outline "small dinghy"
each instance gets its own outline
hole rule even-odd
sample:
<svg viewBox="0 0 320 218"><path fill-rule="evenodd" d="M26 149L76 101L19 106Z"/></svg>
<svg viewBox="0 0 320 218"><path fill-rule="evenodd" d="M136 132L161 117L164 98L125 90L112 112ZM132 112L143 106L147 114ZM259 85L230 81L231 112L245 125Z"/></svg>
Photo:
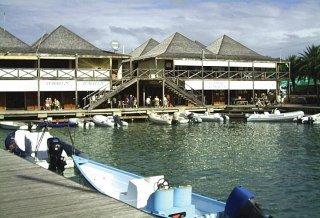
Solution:
<svg viewBox="0 0 320 218"><path fill-rule="evenodd" d="M25 123L16 121L0 121L0 127L4 129L11 130L23 129L27 129L28 127Z"/></svg>
<svg viewBox="0 0 320 218"><path fill-rule="evenodd" d="M198 116L197 116L192 112L187 111L180 113L180 116L184 117L184 118L189 120L189 123L202 123L202 119Z"/></svg>
<svg viewBox="0 0 320 218"><path fill-rule="evenodd" d="M58 122L52 121L44 121L37 124L38 129L39 128L49 127L53 128L57 128L72 127L77 127L78 125L77 123L73 123L68 121L56 121Z"/></svg>
<svg viewBox="0 0 320 218"><path fill-rule="evenodd" d="M95 123L86 119L82 119L84 120L77 118L71 118L68 120L70 124L71 123L76 124L78 127L83 128L87 128L85 129L92 128L95 126Z"/></svg>
<svg viewBox="0 0 320 218"><path fill-rule="evenodd" d="M150 113L148 116L150 122L155 124L166 125L171 125L172 123L172 117L170 115L166 114L161 114L161 115L154 113Z"/></svg>
<svg viewBox="0 0 320 218"><path fill-rule="evenodd" d="M264 217L263 213L255 201L255 196L248 190L241 186L235 187L229 196L226 203L217 200L192 193L192 187L188 186L170 187L169 183L165 180L163 175L147 177L143 177L106 165L84 158L73 155L73 159L77 168L83 177L99 192L128 204L136 208L158 217L183 217L187 218L202 217L226 217L230 218L243 217Z"/></svg>
<svg viewBox="0 0 320 218"><path fill-rule="evenodd" d="M119 127L128 126L128 123L124 121L122 121L118 115L112 116L95 115L92 120L97 126L110 127Z"/></svg>
<svg viewBox="0 0 320 218"><path fill-rule="evenodd" d="M190 120L185 118L186 117L180 116L180 113L179 112L175 112L172 117L172 124L186 124L190 122Z"/></svg>
<svg viewBox="0 0 320 218"><path fill-rule="evenodd" d="M247 119L248 122L292 122L296 119L299 119L303 117L304 116L304 112L302 111L298 111L292 112L282 113L277 109L276 108L273 112L273 113L264 112L263 114L253 114L248 116Z"/></svg>
<svg viewBox="0 0 320 218"><path fill-rule="evenodd" d="M54 137L48 132L45 130L42 132L32 132L25 130L17 130L8 135L5 140L5 149L17 155L26 159L31 162L36 164L46 169L54 171L58 173L62 173L65 168L73 168L74 164L71 156L74 154L80 155L83 153L72 146L62 141L58 138Z"/></svg>
<svg viewBox="0 0 320 218"><path fill-rule="evenodd" d="M199 117L201 118L203 122L223 122L224 120L223 116L220 115L222 114L216 113L210 114L210 113L206 111L204 114L196 113L194 113L194 116Z"/></svg>
<svg viewBox="0 0 320 218"><path fill-rule="evenodd" d="M316 114L307 116L305 116L299 119L298 117L296 120L298 123L307 124L320 124L320 113Z"/></svg>

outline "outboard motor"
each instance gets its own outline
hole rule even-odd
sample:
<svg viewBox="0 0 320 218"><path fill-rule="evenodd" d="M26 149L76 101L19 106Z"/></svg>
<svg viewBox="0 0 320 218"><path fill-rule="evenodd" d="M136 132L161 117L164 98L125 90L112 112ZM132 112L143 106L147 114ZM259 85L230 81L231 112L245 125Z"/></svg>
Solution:
<svg viewBox="0 0 320 218"><path fill-rule="evenodd" d="M65 152L68 156L72 156L74 154L81 157L87 158L87 156L79 150L77 149L73 146L62 141L58 138L56 137L52 137L47 140L48 152L50 162L49 165L49 170L62 174L65 168L64 167L66 164L66 162L63 156L62 157L62 152L65 151Z"/></svg>
<svg viewBox="0 0 320 218"><path fill-rule="evenodd" d="M119 127L123 126L122 122L119 116L118 115L114 115L113 117L114 121L114 125L115 127L119 126Z"/></svg>
<svg viewBox="0 0 320 218"><path fill-rule="evenodd" d="M261 209L255 201L255 195L245 188L241 186L237 186L239 187L235 187L229 196L226 203L225 210L225 217L230 218L264 218L265 216L262 211Z"/></svg>

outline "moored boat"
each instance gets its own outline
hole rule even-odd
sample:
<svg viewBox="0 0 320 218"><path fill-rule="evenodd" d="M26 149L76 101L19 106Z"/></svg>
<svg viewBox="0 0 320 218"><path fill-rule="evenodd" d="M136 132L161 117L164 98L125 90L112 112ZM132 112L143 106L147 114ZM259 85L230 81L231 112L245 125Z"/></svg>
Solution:
<svg viewBox="0 0 320 218"><path fill-rule="evenodd" d="M303 118L297 119L295 120L299 123L306 124L320 124L320 113L312 115L301 117Z"/></svg>
<svg viewBox="0 0 320 218"><path fill-rule="evenodd" d="M116 115L115 116L111 116L95 115L92 120L97 126L110 127L117 127L128 126L128 123L120 119L120 117Z"/></svg>
<svg viewBox="0 0 320 218"><path fill-rule="evenodd" d="M61 173L67 168L73 168L74 165L71 156L74 154L81 155L82 152L74 148L73 146L62 141L58 138L54 137L48 132L45 129L41 132L32 132L25 130L17 130L11 133L6 137L5 142L5 149L21 157L46 169L49 169L56 172Z"/></svg>
<svg viewBox="0 0 320 218"><path fill-rule="evenodd" d="M194 113L194 115L201 118L203 122L223 122L224 120L225 119L221 116L222 115L218 113L214 113L212 114L206 111L204 114L196 113Z"/></svg>
<svg viewBox="0 0 320 218"><path fill-rule="evenodd" d="M25 123L16 121L0 121L0 127L4 129L11 130L23 129L27 129L28 127Z"/></svg>
<svg viewBox="0 0 320 218"><path fill-rule="evenodd" d="M227 217L231 218L242 217L264 217L263 213L255 201L253 194L243 187L235 187L229 196L226 203L220 201L216 199L206 197L193 193L191 186L170 187L170 184L165 180L163 175L147 177L143 177L103 164L84 158L73 155L73 159L77 168L83 177L98 191L103 194L107 195L148 213L160 217Z"/></svg>
<svg viewBox="0 0 320 218"><path fill-rule="evenodd" d="M172 117L170 115L166 114L161 114L161 115L154 113L150 113L148 116L150 122L155 123L153 124L167 125L171 125L172 123Z"/></svg>
<svg viewBox="0 0 320 218"><path fill-rule="evenodd" d="M292 122L296 119L298 119L304 116L304 112L303 111L299 111L282 113L278 110L276 109L272 112L274 113L265 112L262 114L252 114L247 117L247 121L250 122Z"/></svg>

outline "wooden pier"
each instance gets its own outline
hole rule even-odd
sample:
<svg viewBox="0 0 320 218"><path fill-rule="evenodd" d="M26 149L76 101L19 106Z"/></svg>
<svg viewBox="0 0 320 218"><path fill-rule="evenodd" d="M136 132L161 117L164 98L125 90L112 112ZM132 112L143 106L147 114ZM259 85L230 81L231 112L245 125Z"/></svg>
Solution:
<svg viewBox="0 0 320 218"><path fill-rule="evenodd" d="M75 182L42 168L4 150L0 148L0 217L138 217L152 217L147 214L119 201L96 192Z"/></svg>

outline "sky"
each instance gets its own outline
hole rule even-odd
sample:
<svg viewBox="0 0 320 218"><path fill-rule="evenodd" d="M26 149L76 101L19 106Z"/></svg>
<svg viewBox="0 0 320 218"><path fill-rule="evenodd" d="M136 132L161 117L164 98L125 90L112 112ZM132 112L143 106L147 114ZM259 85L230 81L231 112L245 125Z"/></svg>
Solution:
<svg viewBox="0 0 320 218"><path fill-rule="evenodd" d="M125 52L130 52L151 37L161 42L175 32L179 32L188 37L208 45L219 37L225 34L238 41L260 54L276 57L286 58L289 54L298 54L303 52L306 46L314 44L320 45L320 0L274 0L266 1L232 0L228 1L218 0L214 1L204 0L191 0L187 1L177 0L86 0L0 0L0 25L26 43L31 44L45 33L54 30L58 25L63 25L98 47L107 50L111 50L110 44L113 39L125 47Z"/></svg>

